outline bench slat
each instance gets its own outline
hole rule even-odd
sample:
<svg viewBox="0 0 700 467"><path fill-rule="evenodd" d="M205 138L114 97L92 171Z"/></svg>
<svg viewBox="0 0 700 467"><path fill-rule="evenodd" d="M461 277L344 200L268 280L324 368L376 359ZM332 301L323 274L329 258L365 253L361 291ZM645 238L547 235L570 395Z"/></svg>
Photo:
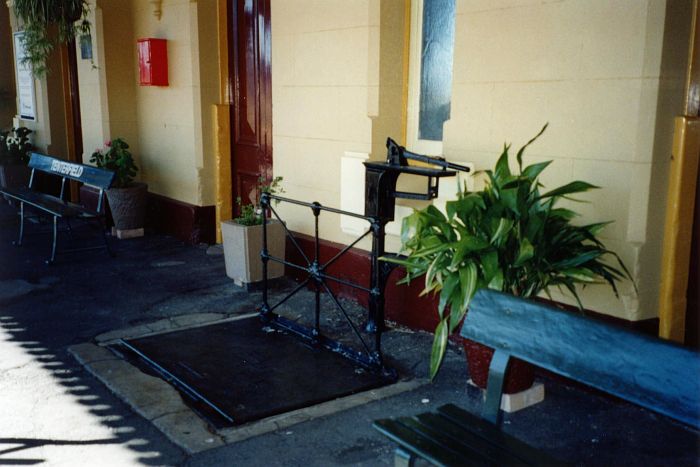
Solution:
<svg viewBox="0 0 700 467"><path fill-rule="evenodd" d="M476 466L489 465L489 463L483 460L471 459L458 455L433 439L415 431L396 420L390 419L382 419L374 422L373 425L377 430L392 440L407 451L411 453L427 460L435 465L442 466L460 466L469 465Z"/></svg>
<svg viewBox="0 0 700 467"><path fill-rule="evenodd" d="M431 440L442 447L443 450L450 450L459 456L464 459L470 459L479 464L491 464L498 460L498 464L503 464L502 459L507 456L499 456L493 450L491 446L481 440L476 439L467 432L464 432L462 439L456 440L445 433L441 433L439 427L430 420L426 423L417 418L402 417L397 420L398 422L424 437Z"/></svg>
<svg viewBox="0 0 700 467"><path fill-rule="evenodd" d="M473 298L461 332L462 336L503 351L560 375L596 388L700 429L700 359L697 353L667 341L647 336L576 314L531 301L492 291L481 290Z"/></svg>
<svg viewBox="0 0 700 467"><path fill-rule="evenodd" d="M95 217L99 215L96 212L88 210L81 206L76 204L64 201L59 198L25 188L18 188L14 189L8 188L2 188L0 192L19 201L23 202L57 217Z"/></svg>
<svg viewBox="0 0 700 467"><path fill-rule="evenodd" d="M497 426L453 404L448 404L438 408L438 413L445 418L458 425L487 440L500 449L504 449L515 455L524 462L530 465L546 465L550 466L567 465L543 452L504 432Z"/></svg>
<svg viewBox="0 0 700 467"><path fill-rule="evenodd" d="M115 174L111 171L87 165L75 163L58 159L39 153L32 152L28 166L31 168L80 182L103 189L108 189L112 184Z"/></svg>
<svg viewBox="0 0 700 467"><path fill-rule="evenodd" d="M498 446L491 440L473 432L470 427L456 424L450 420L434 413L425 413L416 416L414 420L401 418L401 422L410 426L416 431L420 431L441 444L466 457L474 457L481 460L498 465L536 465L531 462L527 462L515 453L510 451L502 446Z"/></svg>

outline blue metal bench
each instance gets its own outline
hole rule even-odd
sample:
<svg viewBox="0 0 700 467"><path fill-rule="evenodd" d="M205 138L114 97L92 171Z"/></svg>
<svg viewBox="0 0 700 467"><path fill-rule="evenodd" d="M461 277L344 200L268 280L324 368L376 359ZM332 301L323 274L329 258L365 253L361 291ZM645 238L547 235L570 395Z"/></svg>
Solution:
<svg viewBox="0 0 700 467"><path fill-rule="evenodd" d="M20 203L20 219L19 236L15 244L22 245L26 213L25 205L49 215L53 218L52 232L53 230L51 253L46 264L52 264L55 260L57 249L58 219L65 219L70 230L70 219L78 219L88 221L96 221L102 234L104 246L76 248L62 251L71 252L105 248L111 254L102 223L104 216L104 191L110 187L114 179L114 172L86 165L69 162L39 153L32 153L28 165L32 170L28 187L14 189L10 188L0 188L0 193ZM66 186L68 180L72 180L93 186L99 189L98 201L96 210L92 210L80 205L65 200ZM33 189L37 171L62 178L59 198Z"/></svg>
<svg viewBox="0 0 700 467"><path fill-rule="evenodd" d="M511 357L516 357L557 374L587 385L689 425L696 430L700 429L700 354L667 341L643 335L576 314L497 292L484 290L478 292L472 301L461 331L462 336L496 349L490 367L486 397L480 417L451 404L440 407L436 413L426 413L415 416L376 420L374 427L397 443L396 465L413 465L415 458L423 458L435 465L493 464L498 465L553 465L557 461L500 430L500 405L505 371Z"/></svg>

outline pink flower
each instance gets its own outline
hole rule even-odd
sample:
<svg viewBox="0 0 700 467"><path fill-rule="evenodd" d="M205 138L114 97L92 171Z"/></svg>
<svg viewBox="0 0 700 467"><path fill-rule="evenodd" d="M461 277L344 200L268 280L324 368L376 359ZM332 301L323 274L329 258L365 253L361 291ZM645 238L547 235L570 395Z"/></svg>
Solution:
<svg viewBox="0 0 700 467"><path fill-rule="evenodd" d="M105 141L104 145L107 147L111 147L111 140L106 140L108 141Z"/></svg>

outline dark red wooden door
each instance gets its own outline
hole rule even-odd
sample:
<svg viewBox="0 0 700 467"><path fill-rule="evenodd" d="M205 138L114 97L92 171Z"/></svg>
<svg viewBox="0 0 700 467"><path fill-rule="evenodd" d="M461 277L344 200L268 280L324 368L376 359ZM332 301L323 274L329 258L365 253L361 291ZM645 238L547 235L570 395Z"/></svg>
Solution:
<svg viewBox="0 0 700 467"><path fill-rule="evenodd" d="M239 208L235 202L237 197L241 198L244 204L254 197L258 179L261 175L268 180L272 178L272 121L271 82L270 0L231 0L229 4L229 29L230 41L229 72L231 76L232 94L231 120L232 174L234 210L238 214Z"/></svg>

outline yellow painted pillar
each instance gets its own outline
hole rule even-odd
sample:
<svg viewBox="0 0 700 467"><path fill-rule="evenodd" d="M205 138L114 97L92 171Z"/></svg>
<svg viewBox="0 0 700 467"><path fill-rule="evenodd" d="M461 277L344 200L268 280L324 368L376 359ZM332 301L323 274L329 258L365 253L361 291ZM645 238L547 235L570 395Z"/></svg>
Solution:
<svg viewBox="0 0 700 467"><path fill-rule="evenodd" d="M219 97L221 104L215 105L213 109L215 126L216 188L216 243L222 243L221 230L221 222L232 218L233 213L231 161L230 109L232 104L231 85L228 66L228 34L227 11L228 6L226 0L218 0L217 7L219 58L219 72L220 84Z"/></svg>
<svg viewBox="0 0 700 467"><path fill-rule="evenodd" d="M214 116L216 132L216 144L215 148L216 154L216 232L217 244L222 242L220 225L222 220L228 220L232 218L232 191L230 129L230 106L225 104L214 106Z"/></svg>
<svg viewBox="0 0 700 467"><path fill-rule="evenodd" d="M700 156L700 117L676 117L672 158L670 169L668 197L665 224L659 316L660 320L659 336L682 343L685 335L685 320L693 222L697 176Z"/></svg>

